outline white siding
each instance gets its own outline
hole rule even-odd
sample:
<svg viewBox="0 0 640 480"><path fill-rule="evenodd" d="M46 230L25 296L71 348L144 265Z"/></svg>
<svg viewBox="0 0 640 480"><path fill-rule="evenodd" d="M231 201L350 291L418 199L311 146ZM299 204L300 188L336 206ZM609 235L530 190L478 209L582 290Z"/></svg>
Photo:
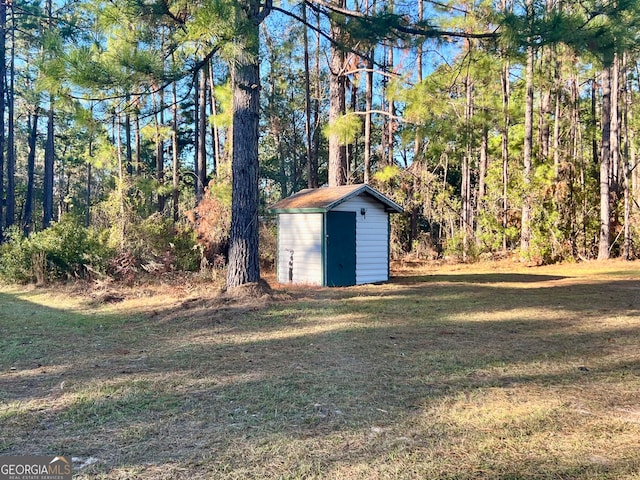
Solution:
<svg viewBox="0 0 640 480"><path fill-rule="evenodd" d="M388 231L388 214L381 203L367 195L360 195L335 207L333 211L356 211L356 284L362 284L388 281L388 250L389 246ZM363 217L360 212L362 208L366 208L366 213Z"/></svg>
<svg viewBox="0 0 640 480"><path fill-rule="evenodd" d="M322 249L323 213L283 213L278 215L278 282L283 283L289 283L289 276L290 262L292 263L293 283L301 283L322 285L323 280Z"/></svg>

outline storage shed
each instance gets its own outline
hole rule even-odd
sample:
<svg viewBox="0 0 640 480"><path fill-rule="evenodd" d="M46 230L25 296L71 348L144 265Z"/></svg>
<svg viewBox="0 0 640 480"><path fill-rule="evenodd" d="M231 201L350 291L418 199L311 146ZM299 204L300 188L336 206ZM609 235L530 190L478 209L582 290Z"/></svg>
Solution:
<svg viewBox="0 0 640 480"><path fill-rule="evenodd" d="M387 281L389 277L389 248L390 232L389 213L401 213L403 208L367 184L352 185L303 190L274 204L270 209L277 214L278 224L277 278L280 283L300 283L327 286L347 286Z"/></svg>

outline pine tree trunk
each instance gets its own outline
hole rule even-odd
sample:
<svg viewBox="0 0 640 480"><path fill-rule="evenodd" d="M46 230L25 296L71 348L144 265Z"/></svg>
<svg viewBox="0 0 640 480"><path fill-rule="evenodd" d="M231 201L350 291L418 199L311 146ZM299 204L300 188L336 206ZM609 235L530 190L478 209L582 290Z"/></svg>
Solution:
<svg viewBox="0 0 640 480"><path fill-rule="evenodd" d="M330 68L329 79L329 122L332 126L339 118L345 114L346 104L346 95L345 78L343 74L345 59L345 54L341 47L343 34L341 27L332 21L331 26ZM334 186L345 185L347 181L346 147L340 144L338 135L333 131L329 137L328 180L329 186ZM344 0L339 0L337 5L343 8L345 4Z"/></svg>
<svg viewBox="0 0 640 480"><path fill-rule="evenodd" d="M42 225L44 230L49 227L53 219L54 162L55 149L54 138L54 104L53 96L49 95L49 107L44 162L43 197L43 221Z"/></svg>
<svg viewBox="0 0 640 480"><path fill-rule="evenodd" d="M6 70L6 35L7 13L7 4L6 0L0 0L0 24L2 27L0 31L0 200L3 199L4 179L5 147L5 104L6 90L5 86ZM3 240L3 233L0 221L0 240ZM0 220L2 217L2 202L0 201Z"/></svg>
<svg viewBox="0 0 640 480"><path fill-rule="evenodd" d="M47 133L44 156L43 201L43 220L42 224L44 229L49 227L53 219L54 164L55 160L54 125L55 116L54 109L54 96L49 93L49 105L48 116ZM52 0L47 0L46 6L49 30L53 28L53 13ZM4 167L4 165L0 165L0 169ZM5 99L2 95L0 98ZM4 184L1 180L0 184Z"/></svg>
<svg viewBox="0 0 640 480"><path fill-rule="evenodd" d="M156 131L156 149L155 162L156 160L155 171L157 184L159 188L163 186L164 182L164 140L159 129L164 123L164 90L160 90L159 95L158 109L156 115L155 123ZM157 212L164 212L165 202L165 195L159 192L157 196Z"/></svg>
<svg viewBox="0 0 640 480"><path fill-rule="evenodd" d="M508 194L509 172L509 134L511 118L510 111L510 62L507 53L501 50L501 54L503 61L501 72L502 113L501 138L502 182L502 247L503 253L507 252L508 242L507 235L507 231L509 223L509 203ZM502 10L505 14L511 10L511 5L509 0L501 0L501 6Z"/></svg>
<svg viewBox="0 0 640 480"><path fill-rule="evenodd" d="M598 259L608 259L610 256L610 182L611 144L611 127L612 105L611 98L612 94L611 87L611 75L612 65L608 65L603 69L602 76L602 144L600 164L600 232L598 254Z"/></svg>
<svg viewBox="0 0 640 480"><path fill-rule="evenodd" d="M610 191L615 193L614 199L620 194L620 132L619 117L620 63L619 55L615 54L612 68L611 69L611 109L610 124L611 122L610 135Z"/></svg>
<svg viewBox="0 0 640 480"><path fill-rule="evenodd" d="M351 179L355 178L353 174L357 171L358 145L357 137L355 140L347 145L347 178ZM349 88L350 90L350 112L357 112L358 96L358 89L357 82L350 82Z"/></svg>
<svg viewBox="0 0 640 480"><path fill-rule="evenodd" d="M206 116L207 100L206 95L208 82L205 67L199 71L198 94L198 118L197 139L198 143L197 156L197 196L198 202L203 198L205 187L207 183L207 154L206 147L207 125L207 114Z"/></svg>
<svg viewBox="0 0 640 480"><path fill-rule="evenodd" d="M219 168L221 161L221 149L219 131L216 123L212 121L211 130L213 145L213 163L212 168L213 174L217 176L219 172ZM210 99L210 105L211 115L216 116L217 112L214 77L213 72L213 66L211 63L208 65L210 94L209 95Z"/></svg>
<svg viewBox="0 0 640 480"><path fill-rule="evenodd" d="M28 143L27 172L27 187L25 199L23 226L24 233L28 236L33 228L33 207L34 193L35 171L36 149L38 122L39 117L37 107L33 114L29 115L28 123L29 135Z"/></svg>
<svg viewBox="0 0 640 480"><path fill-rule="evenodd" d="M143 171L142 158L142 140L140 130L140 120L139 116L140 102L140 98L136 96L135 105L134 123L135 129L135 142L136 146L135 161L135 171L137 176L141 176Z"/></svg>
<svg viewBox="0 0 640 480"><path fill-rule="evenodd" d="M394 119L395 117L395 103L390 93L388 88L385 94L387 97L388 114L387 129L385 133L387 137L387 144L388 148L387 153L387 165L394 165L394 138L396 123ZM394 48L393 44L389 46L387 64L387 68L390 74L394 69ZM390 3L390 8L393 12L394 5L392 0ZM391 87L391 82L387 82L387 87Z"/></svg>
<svg viewBox="0 0 640 480"><path fill-rule="evenodd" d="M623 258L626 260L632 260L632 255L631 248L632 244L631 225L630 226L631 218L631 165L630 152L632 147L630 139L629 118L629 112L632 106L632 97L630 93L627 76L628 72L627 65L627 54L625 53L622 60L622 84L621 98L623 102L622 117L623 151L622 150L623 168L624 216L624 227Z"/></svg>
<svg viewBox="0 0 640 480"><path fill-rule="evenodd" d="M127 101L125 109L125 141L126 163L126 171L127 175L133 175L133 158L132 139L132 135L131 114L130 110L132 105L129 96L127 96Z"/></svg>
<svg viewBox="0 0 640 480"><path fill-rule="evenodd" d="M87 229L90 225L91 221L91 208L92 186L92 166L91 161L88 161L86 165L87 170L86 173L85 201L85 220L84 225ZM93 154L93 142L91 139L89 142L89 157L91 158Z"/></svg>
<svg viewBox="0 0 640 480"><path fill-rule="evenodd" d="M232 218L230 236L229 261L227 279L227 288L237 287L249 283L258 282L260 274L258 243L259 239L258 210L259 199L258 188L258 173L259 169L258 154L260 80L258 60L259 26L250 20L245 26L252 31L247 32L248 54L240 57L234 62L232 74L233 98L233 148L232 175Z"/></svg>
<svg viewBox="0 0 640 480"><path fill-rule="evenodd" d="M419 42L417 46L416 61L416 75L417 83L420 84L423 79L423 43ZM414 143L413 162L418 161L421 154L422 146L422 140L416 128ZM424 9L423 0L418 0L418 20L419 22L423 21L424 13Z"/></svg>
<svg viewBox="0 0 640 480"><path fill-rule="evenodd" d="M585 166L580 125L580 110L581 106L579 90L580 89L577 74L573 73L570 79L571 110L570 133L570 158L574 159L571 172L570 188L572 205L571 208L571 247L573 258L579 258L578 237L578 213L579 207L577 203L578 198L575 194L576 188L576 182L579 181L581 190L583 188L583 184Z"/></svg>
<svg viewBox="0 0 640 480"><path fill-rule="evenodd" d="M502 106L503 114L502 137L501 148L502 170L502 223L503 231L502 246L503 252L507 252L507 231L509 219L508 213L509 209L508 193L509 171L509 139L510 117L510 80L509 76L510 70L509 60L505 59L501 75L502 85Z"/></svg>
<svg viewBox="0 0 640 480"><path fill-rule="evenodd" d="M9 65L7 92L8 127L7 136L7 169L6 218L6 229L15 224L15 181L16 159L15 136L15 32L16 28L15 23L15 18L13 14L13 6L12 2L10 6L11 10L12 24L10 33L11 43ZM0 17L4 16L4 25L6 25L6 12L3 14L0 13ZM5 58L1 53L0 58ZM0 0L4 4L6 0Z"/></svg>
<svg viewBox="0 0 640 480"><path fill-rule="evenodd" d="M116 127L114 131L118 170L118 185L117 183L119 205L120 237L120 250L124 250L126 244L128 220L126 214L127 212L125 199L126 191L124 169L124 165L122 153L122 134L121 130L122 124L119 114L115 113L114 123Z"/></svg>
<svg viewBox="0 0 640 480"><path fill-rule="evenodd" d="M552 101L551 86L545 86L544 91L540 92L539 119L539 132L540 152L541 162L545 162L550 158L551 132L550 121L552 106ZM550 67L549 63L550 59L549 53L546 48L544 53L541 56L541 70L548 71Z"/></svg>
<svg viewBox="0 0 640 480"><path fill-rule="evenodd" d="M476 209L477 214L479 214L484 210L485 204L485 197L487 189L486 184L486 178L488 169L489 149L489 129L487 125L483 125L481 132L481 138L479 158L478 183L478 191ZM480 227L477 227L479 233Z"/></svg>
<svg viewBox="0 0 640 480"><path fill-rule="evenodd" d="M180 193L179 186L179 163L178 140L178 131L179 127L178 114L178 105L177 82L173 82L172 89L173 103L172 110L173 114L172 123L172 191L172 219L175 224L179 218L179 197Z"/></svg>
<svg viewBox="0 0 640 480"><path fill-rule="evenodd" d="M468 68L464 82L465 90L465 112L464 116L465 124L465 151L462 161L461 181L462 219L463 249L463 261L467 260L469 245L469 236L472 232L472 221L471 176L471 165L473 150L473 134L471 125L473 114L473 83ZM470 41L467 41L467 52L470 58L472 54L472 46Z"/></svg>
<svg viewBox="0 0 640 480"><path fill-rule="evenodd" d="M196 204L198 204L202 198L203 189L200 185L199 176L199 156L200 140L199 142L200 134L199 130L200 128L200 123L199 119L200 113L199 103L200 95L199 96L200 88L199 84L200 82L200 78L198 74L194 79L193 115L194 122L193 140L194 153L193 162L194 184L194 193L196 200Z"/></svg>
<svg viewBox="0 0 640 480"><path fill-rule="evenodd" d="M533 135L533 100L534 94L533 87L534 65L534 52L533 47L528 47L525 74L525 87L526 91L525 96L524 142L523 151L523 199L521 223L521 231L520 254L522 259L528 258L531 238L531 212L532 208L531 187L532 157Z"/></svg>
<svg viewBox="0 0 640 480"><path fill-rule="evenodd" d="M375 49L370 49L368 53L366 77L365 94L365 101L366 107L364 131L364 183L370 183L371 172L372 144L372 128L373 90L373 73L374 63L373 58L375 54Z"/></svg>
<svg viewBox="0 0 640 480"><path fill-rule="evenodd" d="M312 154L313 164L312 169L316 174L317 183L316 187L319 186L319 176L318 178L319 168L320 140L320 107L321 85L321 71L320 67L321 41L320 31L321 25L320 15L317 11L316 16L315 54L314 57L314 93L312 113L313 119L313 133Z"/></svg>
<svg viewBox="0 0 640 480"><path fill-rule="evenodd" d="M318 188L318 176L317 161L314 163L312 152L313 146L312 121L311 114L311 86L309 45L307 19L307 6L304 2L301 6L304 25L303 39L304 53L305 96L305 148L307 168L307 184L308 188Z"/></svg>

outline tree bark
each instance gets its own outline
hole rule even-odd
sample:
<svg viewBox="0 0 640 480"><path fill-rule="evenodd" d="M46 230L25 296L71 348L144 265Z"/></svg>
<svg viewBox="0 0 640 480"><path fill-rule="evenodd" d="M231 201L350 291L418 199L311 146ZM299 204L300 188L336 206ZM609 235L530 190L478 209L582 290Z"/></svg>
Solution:
<svg viewBox="0 0 640 480"><path fill-rule="evenodd" d="M7 13L7 0L0 0L0 200L3 196L4 182L5 145L5 102L6 90L5 86L6 70L6 35ZM0 221L0 241L3 237L2 226ZM2 202L0 201L0 220L2 217Z"/></svg>
<svg viewBox="0 0 640 480"><path fill-rule="evenodd" d="M313 121L312 119L313 129L312 155L313 163L312 170L316 173L317 183L316 187L320 184L319 174L320 133L320 106L321 84L321 78L320 59L321 51L320 32L321 24L320 15L317 11L316 16L315 54L314 57L314 93L312 111Z"/></svg>
<svg viewBox="0 0 640 480"><path fill-rule="evenodd" d="M346 91L344 71L345 55L341 47L343 34L341 27L335 21L331 21L331 35L329 85L329 124L333 125L339 118L345 114L346 104ZM339 138L336 132L332 132L329 137L329 149L328 170L329 176L328 180L329 186L334 186L345 185L347 181L346 146L340 144ZM339 6L344 8L345 4L344 0L339 0Z"/></svg>
<svg viewBox="0 0 640 480"><path fill-rule="evenodd" d="M142 158L142 141L140 131L140 120L139 116L140 106L140 97L136 95L134 103L135 108L134 111L135 142L136 147L135 160L135 171L137 176L141 176L143 171Z"/></svg>
<svg viewBox="0 0 640 480"><path fill-rule="evenodd" d="M87 229L90 226L91 220L91 208L92 186L92 165L90 160L86 165L87 169L86 174L85 201L85 220L84 224ZM91 139L89 142L89 158L93 157L92 156L93 143Z"/></svg>
<svg viewBox="0 0 640 480"><path fill-rule="evenodd" d="M197 192L196 197L199 202L203 198L205 187L207 183L207 154L206 147L207 125L207 114L206 116L207 101L206 94L208 81L205 66L199 71L198 94L198 117L197 140L198 144L197 155Z"/></svg>
<svg viewBox="0 0 640 480"><path fill-rule="evenodd" d="M611 126L612 106L611 97L612 93L611 88L611 73L612 65L608 65L603 69L602 76L602 143L600 165L600 232L598 250L598 259L608 259L610 256L610 179L611 147Z"/></svg>
<svg viewBox="0 0 640 480"><path fill-rule="evenodd" d="M54 138L54 100L52 94L49 97L49 106L47 128L47 134L45 147L44 164L43 195L43 220L42 225L44 230L49 227L53 219L54 162L55 149Z"/></svg>
<svg viewBox="0 0 640 480"><path fill-rule="evenodd" d="M502 86L502 111L503 115L502 136L501 148L502 170L502 225L503 229L502 244L503 253L507 251L507 236L509 203L508 194L509 170L509 139L510 117L510 80L509 76L510 70L509 60L505 59L501 74Z"/></svg>
<svg viewBox="0 0 640 480"><path fill-rule="evenodd" d="M212 170L214 175L217 176L219 172L219 168L221 161L221 149L219 131L214 121L211 125L211 130L213 146L213 160ZM214 119L217 112L214 76L213 71L213 65L211 62L208 66L209 78L209 85L210 91L209 95L210 99L210 107L211 113L214 117Z"/></svg>
<svg viewBox="0 0 640 480"><path fill-rule="evenodd" d="M481 138L479 158L478 185L478 198L476 204L476 211L478 214L484 210L485 202L484 198L487 192L486 179L488 169L489 149L489 128L487 125L483 125L481 132Z"/></svg>
<svg viewBox="0 0 640 480"><path fill-rule="evenodd" d="M246 54L235 60L232 69L233 104L233 146L232 175L232 213L227 280L227 288L233 288L249 283L259 282L260 277L258 207L259 202L258 181L259 166L258 155L260 80L258 57L259 51L259 6L255 0L245 0L241 4L247 19L245 26L245 44Z"/></svg>
<svg viewBox="0 0 640 480"><path fill-rule="evenodd" d="M631 215L632 203L631 194L631 165L630 152L632 147L630 139L629 118L629 112L632 106L632 97L630 93L629 84L627 77L628 72L627 65L627 56L625 52L622 61L622 96L623 106L621 120L622 118L622 129L624 141L622 155L624 177L623 175L624 209L624 227L623 258L626 260L632 260L632 254Z"/></svg>
<svg viewBox="0 0 640 480"><path fill-rule="evenodd" d="M28 124L29 131L28 148L29 148L27 160L27 188L25 200L23 226L23 231L27 237L32 230L33 226L33 205L34 193L35 171L36 147L37 137L38 121L39 115L36 107L36 111L29 115Z"/></svg>
<svg viewBox="0 0 640 480"><path fill-rule="evenodd" d="M54 109L54 98L53 94L49 94L49 107L48 114L47 133L44 156L43 203L43 220L42 225L44 230L49 227L53 219L54 164L55 160L54 125L55 116ZM52 0L47 0L46 6L49 30L53 28L53 23ZM4 104L4 94L1 98ZM4 150L0 148L0 153ZM2 128L0 131L5 132ZM3 164L0 169L4 167Z"/></svg>
<svg viewBox="0 0 640 480"><path fill-rule="evenodd" d="M173 222L176 223L179 218L179 197L180 193L179 184L179 163L178 140L178 131L179 127L178 116L178 105L177 82L173 82L172 89L173 102L172 109L172 121L173 125L172 132L172 202Z"/></svg>
<svg viewBox="0 0 640 480"><path fill-rule="evenodd" d="M126 172L129 176L133 174L133 156L132 141L132 137L131 112L132 104L129 96L127 96L127 100L125 110L125 141L126 163Z"/></svg>
<svg viewBox="0 0 640 480"><path fill-rule="evenodd" d="M16 159L15 136L15 33L16 27L13 12L13 2L10 5L12 15L11 30L10 34L11 42L9 65L9 76L7 88L7 118L8 122L7 141L7 178L6 207L6 228L11 227L15 222L15 206L16 202L15 195L15 179ZM6 11L0 14L3 18L1 23L6 26ZM0 54L0 58L4 58L4 54ZM4 4L6 0L0 0ZM0 76L0 79L5 77Z"/></svg>
<svg viewBox="0 0 640 480"><path fill-rule="evenodd" d="M619 55L615 53L613 64L611 70L611 90L610 141L610 191L613 191L616 195L620 193L620 129L619 115L620 65Z"/></svg>
<svg viewBox="0 0 640 480"><path fill-rule="evenodd" d="M318 170L317 159L314 163L313 154L313 137L312 128L311 105L311 89L309 43L307 21L307 7L304 2L301 6L303 22L305 23L303 35L304 55L305 94L305 148L307 167L307 184L308 188L318 188Z"/></svg>
<svg viewBox="0 0 640 480"><path fill-rule="evenodd" d="M473 232L473 213L471 183L471 166L474 147L472 122L474 111L474 104L473 91L474 87L469 70L470 65L468 65L464 82L465 90L465 112L464 116L465 124L465 151L462 161L461 182L462 218L463 240L463 261L467 260L469 245L469 237ZM466 40L469 59L472 55L472 45L470 40Z"/></svg>
<svg viewBox="0 0 640 480"><path fill-rule="evenodd" d="M420 84L423 79L423 58L424 54L423 50L424 48L423 44L420 40L417 46L416 61L416 71L417 83ZM422 145L422 139L417 129L416 130L414 144L413 161L415 162L420 160ZM424 15L424 9L423 0L418 0L418 20L419 22L423 21Z"/></svg>
<svg viewBox="0 0 640 480"><path fill-rule="evenodd" d="M523 159L523 200L521 222L521 230L520 255L522 259L528 258L529 254L531 235L531 212L532 208L531 187L532 159L533 129L533 100L534 94L533 87L534 65L534 51L533 47L528 47L525 71L525 105L524 134Z"/></svg>
<svg viewBox="0 0 640 480"><path fill-rule="evenodd" d="M164 181L164 140L159 129L164 123L164 90L160 90L158 93L159 98L158 107L155 120L156 134L156 173L156 180L159 188L163 187ZM164 212L165 202L165 197L163 193L158 192L157 199L157 212Z"/></svg>
<svg viewBox="0 0 640 480"><path fill-rule="evenodd" d="M389 89L391 82L386 83L387 89L385 93L387 98L388 118L386 124L387 128L384 134L386 135L388 148L387 153L387 165L394 165L394 141L396 125L396 121L394 120L396 111L395 107L395 103L390 93ZM387 68L389 73L392 73L394 69L394 45L390 43L387 54ZM393 11L394 5L392 0L390 1L390 10Z"/></svg>

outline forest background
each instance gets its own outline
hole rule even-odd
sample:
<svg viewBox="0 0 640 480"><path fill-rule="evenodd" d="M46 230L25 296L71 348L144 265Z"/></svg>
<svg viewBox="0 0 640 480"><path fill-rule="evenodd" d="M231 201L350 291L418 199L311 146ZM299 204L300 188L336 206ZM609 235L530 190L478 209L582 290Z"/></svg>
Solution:
<svg viewBox="0 0 640 480"><path fill-rule="evenodd" d="M261 266L273 261L273 229L267 206L301 188L370 182L406 209L393 219L392 254L428 258L455 257L462 260L511 255L537 263L622 256L635 259L639 230L638 122L640 2L629 0L540 1L314 0L295 4L252 0L32 0L0 1L0 212L0 275L6 281L45 281L57 277L106 275L128 279L140 271L223 269L228 262L228 286L257 281Z"/></svg>

